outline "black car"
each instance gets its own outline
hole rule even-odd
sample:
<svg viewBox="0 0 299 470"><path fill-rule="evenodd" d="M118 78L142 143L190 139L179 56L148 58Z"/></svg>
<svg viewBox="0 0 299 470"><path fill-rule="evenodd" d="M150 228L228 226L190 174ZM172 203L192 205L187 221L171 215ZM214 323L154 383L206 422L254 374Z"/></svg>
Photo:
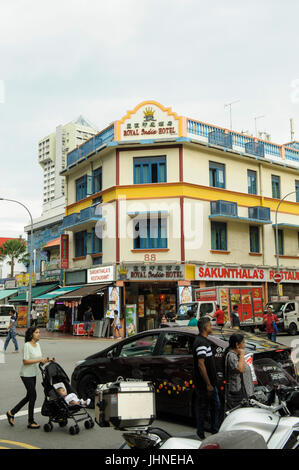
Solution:
<svg viewBox="0 0 299 470"><path fill-rule="evenodd" d="M194 416L193 408L194 396L193 361L192 351L193 343L198 333L197 327L169 327L142 332L123 340L77 363L71 378L72 386L82 398L93 398L97 384L115 381L118 377L139 379L152 381L155 387L157 411L190 417ZM291 348L254 335L243 331L245 338L245 358L251 369L255 382L254 362L258 359L267 357L279 362L290 374L296 378L296 371L290 355ZM209 336L216 361L219 389L223 396L223 354L228 344L229 337L237 331L230 329L213 328L213 334Z"/></svg>

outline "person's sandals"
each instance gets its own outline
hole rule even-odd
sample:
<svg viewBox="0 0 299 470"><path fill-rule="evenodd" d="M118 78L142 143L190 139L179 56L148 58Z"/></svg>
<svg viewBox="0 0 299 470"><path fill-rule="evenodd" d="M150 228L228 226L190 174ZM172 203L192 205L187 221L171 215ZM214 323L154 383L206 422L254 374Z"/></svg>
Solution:
<svg viewBox="0 0 299 470"><path fill-rule="evenodd" d="M11 426L14 426L14 416L9 412L6 413L6 414L8 421Z"/></svg>
<svg viewBox="0 0 299 470"><path fill-rule="evenodd" d="M31 422L33 423L29 423L27 427L27 428L32 429L38 429L40 428L40 424L39 426L36 422Z"/></svg>

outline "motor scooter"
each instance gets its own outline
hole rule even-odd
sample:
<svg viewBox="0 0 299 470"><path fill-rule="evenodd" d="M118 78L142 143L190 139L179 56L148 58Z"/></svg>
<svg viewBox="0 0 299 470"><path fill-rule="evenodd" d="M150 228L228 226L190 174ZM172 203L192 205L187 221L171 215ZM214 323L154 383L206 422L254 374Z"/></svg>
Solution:
<svg viewBox="0 0 299 470"><path fill-rule="evenodd" d="M254 363L255 370L259 385L255 391L254 397L244 401L237 407L227 412L227 416L220 427L220 432L243 430L251 430L260 434L264 439L269 449L299 449L299 385L295 379L291 376L274 361L270 359L261 359Z"/></svg>

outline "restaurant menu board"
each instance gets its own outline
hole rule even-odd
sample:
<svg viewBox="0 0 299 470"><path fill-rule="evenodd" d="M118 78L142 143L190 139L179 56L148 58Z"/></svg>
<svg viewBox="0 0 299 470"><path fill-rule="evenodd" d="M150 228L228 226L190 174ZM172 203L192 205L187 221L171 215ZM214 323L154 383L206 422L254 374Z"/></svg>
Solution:
<svg viewBox="0 0 299 470"><path fill-rule="evenodd" d="M144 297L143 295L139 295L138 298L138 317L144 317L145 312L144 307Z"/></svg>
<svg viewBox="0 0 299 470"><path fill-rule="evenodd" d="M252 319L253 315L252 303L251 298L251 290L249 289L242 289L241 292L241 302L242 320L244 321Z"/></svg>
<svg viewBox="0 0 299 470"><path fill-rule="evenodd" d="M192 287L190 286L186 286L184 287L179 287L179 303L187 303L192 302Z"/></svg>
<svg viewBox="0 0 299 470"><path fill-rule="evenodd" d="M254 315L258 317L262 317L263 315L263 310L262 293L262 289L260 288L254 288L252 289L253 305Z"/></svg>
<svg viewBox="0 0 299 470"><path fill-rule="evenodd" d="M228 288L222 288L220 289L220 293L221 309L223 310L224 314L224 318L225 322L230 321L230 310L229 301Z"/></svg>
<svg viewBox="0 0 299 470"><path fill-rule="evenodd" d="M134 305L126 305L125 310L125 317L126 333L126 337L129 337L137 333L137 314L136 316L137 311L137 307L134 303Z"/></svg>
<svg viewBox="0 0 299 470"><path fill-rule="evenodd" d="M198 301L215 301L217 300L217 296L216 289L214 288L209 288L205 289L201 288L202 289L196 289L195 292L195 300Z"/></svg>
<svg viewBox="0 0 299 470"><path fill-rule="evenodd" d="M232 311L234 306L234 305L238 305L238 312L240 320L241 322L242 320L242 315L241 300L241 296L240 289L230 289L230 293L231 307Z"/></svg>

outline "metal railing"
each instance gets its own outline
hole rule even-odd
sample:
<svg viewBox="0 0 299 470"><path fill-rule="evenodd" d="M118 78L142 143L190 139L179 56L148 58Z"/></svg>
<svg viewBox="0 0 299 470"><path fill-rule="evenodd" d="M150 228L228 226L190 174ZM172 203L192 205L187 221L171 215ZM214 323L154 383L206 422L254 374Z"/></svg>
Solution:
<svg viewBox="0 0 299 470"><path fill-rule="evenodd" d="M211 215L226 215L238 217L238 206L236 202L232 202L228 201L219 200L217 201L211 201L210 204L211 211Z"/></svg>
<svg viewBox="0 0 299 470"><path fill-rule="evenodd" d="M226 134L224 131L218 130L214 130L208 134L208 141L209 143L227 148L232 148L232 137L230 133Z"/></svg>
<svg viewBox="0 0 299 470"><path fill-rule="evenodd" d="M264 144L263 142L255 141L250 141L245 144L245 152L249 154L258 156L263 157L265 156L264 148Z"/></svg>
<svg viewBox="0 0 299 470"><path fill-rule="evenodd" d="M77 162L91 153L95 151L99 148L104 144L108 142L113 141L114 137L114 124L103 131L90 139L79 147L67 154L67 167Z"/></svg>

